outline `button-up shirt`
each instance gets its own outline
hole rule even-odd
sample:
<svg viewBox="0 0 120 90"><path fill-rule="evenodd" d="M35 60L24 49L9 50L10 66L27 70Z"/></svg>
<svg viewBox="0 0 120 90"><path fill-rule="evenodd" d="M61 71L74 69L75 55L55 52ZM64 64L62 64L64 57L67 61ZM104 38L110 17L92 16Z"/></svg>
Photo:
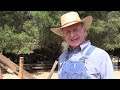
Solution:
<svg viewBox="0 0 120 90"><path fill-rule="evenodd" d="M86 68L87 72L87 73L91 79L114 79L114 75L112 62L110 57L108 53L104 50L97 47L96 47L90 55L88 59L87 58L85 66L87 69ZM67 61L70 57L73 60L79 60L87 51L91 45L91 42L89 40L84 43L80 45L75 49L73 49L69 46L67 50L66 50L61 54L59 58L58 69L58 79L59 77L60 72L61 74L61 70L60 70L64 61L64 64L66 60Z"/></svg>

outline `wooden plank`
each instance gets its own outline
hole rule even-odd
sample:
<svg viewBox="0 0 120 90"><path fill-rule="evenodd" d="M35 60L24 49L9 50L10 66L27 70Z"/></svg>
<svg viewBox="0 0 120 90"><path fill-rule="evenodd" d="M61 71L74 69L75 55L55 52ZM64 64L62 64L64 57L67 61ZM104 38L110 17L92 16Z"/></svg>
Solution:
<svg viewBox="0 0 120 90"><path fill-rule="evenodd" d="M7 59L4 55L0 54L0 60L3 64L9 68L15 73L18 75L19 73L19 66L13 62L8 58ZM25 70L23 68L23 79L36 79L36 78Z"/></svg>
<svg viewBox="0 0 120 90"><path fill-rule="evenodd" d="M53 73L58 63L58 61L56 59L51 70L49 75L47 79L51 79Z"/></svg>
<svg viewBox="0 0 120 90"><path fill-rule="evenodd" d="M24 69L27 70L42 69L51 69L53 65L54 64L31 64L33 65L29 64L24 64Z"/></svg>
<svg viewBox="0 0 120 90"><path fill-rule="evenodd" d="M0 69L0 79L2 79L2 75L1 66Z"/></svg>

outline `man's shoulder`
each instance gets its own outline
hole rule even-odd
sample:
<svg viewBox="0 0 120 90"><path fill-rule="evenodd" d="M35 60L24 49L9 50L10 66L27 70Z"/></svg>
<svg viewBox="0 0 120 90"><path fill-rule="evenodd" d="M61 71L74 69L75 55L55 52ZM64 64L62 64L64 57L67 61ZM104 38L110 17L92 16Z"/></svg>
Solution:
<svg viewBox="0 0 120 90"><path fill-rule="evenodd" d="M107 52L103 49L98 47L96 47L96 51L97 50L101 52Z"/></svg>
<svg viewBox="0 0 120 90"><path fill-rule="evenodd" d="M108 55L107 51L101 48L97 47L95 49L95 53L100 53L98 54L106 55L107 54Z"/></svg>
<svg viewBox="0 0 120 90"><path fill-rule="evenodd" d="M59 59L63 58L67 56L68 50L64 50L59 57Z"/></svg>
<svg viewBox="0 0 120 90"><path fill-rule="evenodd" d="M60 57L67 54L68 52L68 50L64 50L61 54Z"/></svg>

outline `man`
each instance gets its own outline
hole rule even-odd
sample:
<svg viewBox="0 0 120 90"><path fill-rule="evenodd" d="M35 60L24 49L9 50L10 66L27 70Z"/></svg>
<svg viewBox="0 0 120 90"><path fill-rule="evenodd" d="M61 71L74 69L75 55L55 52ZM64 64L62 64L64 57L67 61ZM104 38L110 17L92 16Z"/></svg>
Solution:
<svg viewBox="0 0 120 90"><path fill-rule="evenodd" d="M56 34L60 36L64 37L69 46L67 50L66 50L61 54L59 58L58 69L58 78L61 79L113 79L113 66L110 57L107 52L102 49L99 48L92 45L91 44L90 40L86 40L86 36L88 35L88 30L92 22L92 16L87 16L86 18L82 19L80 17L78 13L76 12L69 12L61 16L61 27L59 28L52 28L51 31Z"/></svg>

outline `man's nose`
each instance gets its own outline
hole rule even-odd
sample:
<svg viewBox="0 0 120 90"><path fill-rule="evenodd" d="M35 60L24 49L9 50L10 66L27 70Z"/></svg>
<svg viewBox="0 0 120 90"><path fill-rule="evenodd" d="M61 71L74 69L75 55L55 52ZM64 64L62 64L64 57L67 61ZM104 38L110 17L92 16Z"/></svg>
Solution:
<svg viewBox="0 0 120 90"><path fill-rule="evenodd" d="M75 35L74 31L73 33L72 31L70 34L71 37L74 37Z"/></svg>

